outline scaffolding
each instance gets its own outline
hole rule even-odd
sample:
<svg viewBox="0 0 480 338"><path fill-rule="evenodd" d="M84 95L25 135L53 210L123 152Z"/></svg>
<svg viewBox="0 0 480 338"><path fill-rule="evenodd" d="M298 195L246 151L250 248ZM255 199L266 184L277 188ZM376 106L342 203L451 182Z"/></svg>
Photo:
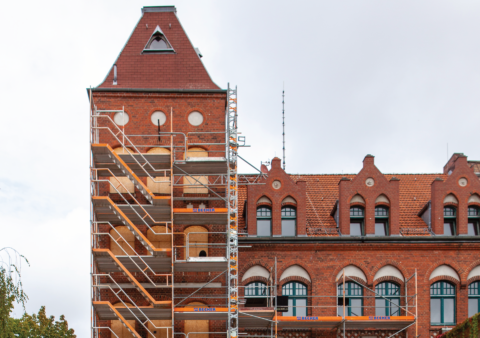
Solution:
<svg viewBox="0 0 480 338"><path fill-rule="evenodd" d="M247 336L250 329L266 330L266 336L277 337L278 330L317 328L331 330L343 330L374 327L401 331L416 324L416 315L411 315L417 304L405 295L404 316L382 318L345 315L345 304L342 317L335 313L323 316L282 316L278 310L276 264L270 279L267 307L247 307L239 281L238 208L238 185L262 184L266 175L238 155L239 147L245 146L245 139L237 131L237 89L228 87L226 93L225 130L199 133L195 132L184 133L173 130L174 111L170 110L170 131L158 130L158 134L130 134L112 119L112 114L125 114L124 110L97 109L90 89L90 135L91 249L91 336L97 338L104 336L118 337L108 321L117 321L134 337L159 337L159 332L167 333L161 337L189 336L182 332L175 332L175 321L200 320L217 320L225 322L225 330L220 332L190 332L190 334L212 334L234 338ZM177 224L185 227L200 225L216 226L218 231L207 232L216 240L197 240L206 233L178 231ZM239 159L258 170L258 175L242 175L237 173ZM185 196L177 191L190 188L208 190L208 196ZM190 285L175 280L175 273L190 274L199 281ZM212 298L210 306L188 305L188 300ZM209 149L206 154L190 154L189 149L201 146ZM317 312L330 311L329 306L312 306ZM202 294L209 288L215 288L215 294ZM207 208L202 204L205 200L213 204ZM193 207L192 202L202 202L197 208ZM314 297L339 298L335 295ZM158 187L158 191L152 191L152 186ZM120 151L111 147L115 143ZM152 153L145 149L156 149ZM189 288L194 290L184 293Z"/></svg>

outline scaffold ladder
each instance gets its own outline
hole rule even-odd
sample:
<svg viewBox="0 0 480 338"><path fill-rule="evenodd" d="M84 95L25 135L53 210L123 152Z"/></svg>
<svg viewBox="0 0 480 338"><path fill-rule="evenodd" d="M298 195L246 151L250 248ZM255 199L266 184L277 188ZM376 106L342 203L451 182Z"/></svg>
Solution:
<svg viewBox="0 0 480 338"><path fill-rule="evenodd" d="M227 327L228 333L228 337L235 338L238 336L238 246L238 181L237 172L238 144L237 121L237 88L231 89L228 83L227 92L226 123L227 133L226 138L228 173L228 215L229 225L227 226L228 238L228 291L229 295L228 300L228 323Z"/></svg>

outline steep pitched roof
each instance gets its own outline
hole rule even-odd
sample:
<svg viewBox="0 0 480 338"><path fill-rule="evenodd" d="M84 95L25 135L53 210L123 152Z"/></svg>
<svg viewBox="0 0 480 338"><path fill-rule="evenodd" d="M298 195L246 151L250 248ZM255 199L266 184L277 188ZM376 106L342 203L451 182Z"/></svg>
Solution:
<svg viewBox="0 0 480 338"><path fill-rule="evenodd" d="M352 179L357 175L330 174L324 175L300 175L290 175L294 181L298 181L302 180L307 182L307 232L308 236L337 236L335 219L330 215L339 196L338 184L341 178L346 177ZM419 212L430 199L431 191L431 184L435 178L439 177L445 180L448 175L440 174L384 174L389 181L394 176L400 180L400 230L403 235L429 235L427 229L427 225L418 215ZM239 186L239 215L243 214L244 203L247 197L246 186ZM245 224L245 220L240 216L239 225L242 228Z"/></svg>
<svg viewBox="0 0 480 338"><path fill-rule="evenodd" d="M116 61L117 71L117 84L114 86L114 65L110 70L105 80L98 88L110 88L163 89L183 89L210 90L219 88L212 80L180 23L176 15L176 9L172 6L166 7L143 7L142 16ZM153 53L143 53L144 49L158 25L161 30L175 52Z"/></svg>

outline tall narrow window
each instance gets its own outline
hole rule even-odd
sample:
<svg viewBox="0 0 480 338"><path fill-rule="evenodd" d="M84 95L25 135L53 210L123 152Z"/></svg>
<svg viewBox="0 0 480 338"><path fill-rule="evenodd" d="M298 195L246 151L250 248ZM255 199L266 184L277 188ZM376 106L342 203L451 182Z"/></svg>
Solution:
<svg viewBox="0 0 480 338"><path fill-rule="evenodd" d="M400 307L399 309L400 301L400 287L396 284L389 282L384 282L376 285L375 292L377 293L375 301L375 312L376 316L400 316Z"/></svg>
<svg viewBox="0 0 480 338"><path fill-rule="evenodd" d="M468 316L471 317L477 313L480 312L480 301L479 303L480 297L480 283L479 281L471 283L468 287Z"/></svg>
<svg viewBox="0 0 480 338"><path fill-rule="evenodd" d="M364 236L365 232L364 229L364 209L360 207L351 207L350 210L350 236Z"/></svg>
<svg viewBox="0 0 480 338"><path fill-rule="evenodd" d="M282 219L281 221L282 227L282 236L296 236L296 209L292 207L283 207L281 211L281 215Z"/></svg>
<svg viewBox="0 0 480 338"><path fill-rule="evenodd" d="M389 211L387 207L376 207L375 210L375 236L388 236L389 234L388 227Z"/></svg>
<svg viewBox="0 0 480 338"><path fill-rule="evenodd" d="M444 235L447 236L455 236L456 234L456 208L452 207L444 207Z"/></svg>
<svg viewBox="0 0 480 338"><path fill-rule="evenodd" d="M353 282L346 282L345 295L345 304L343 302L343 284L338 285L338 301L337 312L338 316L343 316L343 305L345 305L345 315L348 316L363 316L363 291L362 287L358 284Z"/></svg>
<svg viewBox="0 0 480 338"><path fill-rule="evenodd" d="M267 237L271 236L272 230L271 231L272 223L272 216L271 209L266 207L261 207L257 208L257 236L262 237Z"/></svg>
<svg viewBox="0 0 480 338"><path fill-rule="evenodd" d="M479 209L476 207L468 207L468 235L471 236L478 236L479 234L479 218L480 214L479 213Z"/></svg>
<svg viewBox="0 0 480 338"><path fill-rule="evenodd" d="M455 286L449 283L444 281L440 281L435 283L431 285L430 290L430 294L431 298L430 303L431 325L455 325Z"/></svg>
<svg viewBox="0 0 480 338"><path fill-rule="evenodd" d="M282 296L288 296L288 312L284 312L282 316L307 316L307 288L304 284L297 282L290 282L283 285L282 290Z"/></svg>

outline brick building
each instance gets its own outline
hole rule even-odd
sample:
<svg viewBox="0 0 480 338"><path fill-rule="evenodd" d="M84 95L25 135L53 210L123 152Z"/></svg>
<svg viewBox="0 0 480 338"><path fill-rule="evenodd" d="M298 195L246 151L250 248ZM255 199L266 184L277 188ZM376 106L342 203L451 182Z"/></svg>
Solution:
<svg viewBox="0 0 480 338"><path fill-rule="evenodd" d="M251 336L314 337L318 336L387 337L392 334L431 337L479 311L480 285L479 230L480 222L480 162L470 161L462 154L454 154L439 174L384 174L374 165L374 156L367 155L358 174L291 175L282 170L280 158L273 158L270 169L263 167L258 175L237 175L236 151L241 141L236 133L236 90L221 89L213 82L201 61L201 54L192 44L177 18L175 7L144 7L139 22L102 84L88 91L91 107L92 277L92 337L158 337L189 336L195 338Z"/></svg>

